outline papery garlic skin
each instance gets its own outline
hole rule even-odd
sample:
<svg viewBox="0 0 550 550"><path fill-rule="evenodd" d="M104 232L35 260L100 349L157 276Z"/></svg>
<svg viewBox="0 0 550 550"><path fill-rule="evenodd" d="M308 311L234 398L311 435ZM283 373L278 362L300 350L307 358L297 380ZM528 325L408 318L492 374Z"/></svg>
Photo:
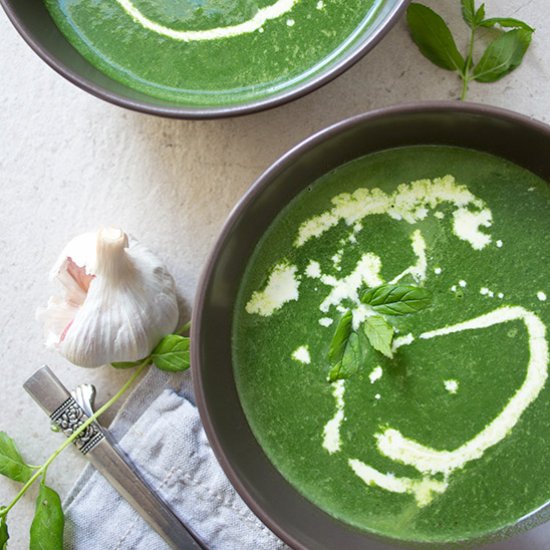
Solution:
<svg viewBox="0 0 550 550"><path fill-rule="evenodd" d="M161 339L175 330L179 315L174 281L160 260L148 249L137 241L127 236L122 230L110 228L78 236L66 246L51 272L51 278L60 282L65 292L64 296L55 296L51 298L46 309L39 311L38 316L45 324L47 345L57 350L70 361L79 366L94 367L115 362L136 361L148 356Z"/></svg>

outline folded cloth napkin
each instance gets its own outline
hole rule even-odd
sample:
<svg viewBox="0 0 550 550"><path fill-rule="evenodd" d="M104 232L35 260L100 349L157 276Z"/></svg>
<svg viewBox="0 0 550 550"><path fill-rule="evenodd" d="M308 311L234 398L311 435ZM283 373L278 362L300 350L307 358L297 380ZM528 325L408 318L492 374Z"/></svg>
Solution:
<svg viewBox="0 0 550 550"><path fill-rule="evenodd" d="M203 542L212 550L280 550L288 548L253 515L229 483L212 452L202 427L193 399L190 377L170 377L152 368L110 426L110 431L148 482L167 501L178 516L192 526ZM169 547L119 495L100 474L88 465L65 501L66 523L65 548L77 550L163 550Z"/></svg>

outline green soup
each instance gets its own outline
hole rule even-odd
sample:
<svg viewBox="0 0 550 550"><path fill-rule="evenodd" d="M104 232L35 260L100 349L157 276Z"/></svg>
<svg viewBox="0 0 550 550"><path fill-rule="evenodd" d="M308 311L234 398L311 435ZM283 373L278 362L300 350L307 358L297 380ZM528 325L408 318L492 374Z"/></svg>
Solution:
<svg viewBox="0 0 550 550"><path fill-rule="evenodd" d="M548 363L547 325L550 319L545 293L550 293L550 191L546 183L531 173L500 158L466 149L424 146L390 150L361 158L332 171L299 194L278 216L259 243L247 268L234 312L233 359L238 392L252 431L274 465L299 492L331 515L361 529L408 541L458 541L476 537L512 524L550 499L549 425L550 389L546 382ZM394 328L393 359L367 347L352 377L329 383L327 354L335 329L344 311L352 310L354 323L370 313L358 298L360 291L395 281L422 287L432 292L431 307L410 315L384 317Z"/></svg>
<svg viewBox="0 0 550 550"><path fill-rule="evenodd" d="M94 65L111 77L137 90L158 98L199 106L219 105L263 99L292 88L322 72L355 45L385 4L384 0L233 0L45 0L46 5L59 28L80 53Z"/></svg>

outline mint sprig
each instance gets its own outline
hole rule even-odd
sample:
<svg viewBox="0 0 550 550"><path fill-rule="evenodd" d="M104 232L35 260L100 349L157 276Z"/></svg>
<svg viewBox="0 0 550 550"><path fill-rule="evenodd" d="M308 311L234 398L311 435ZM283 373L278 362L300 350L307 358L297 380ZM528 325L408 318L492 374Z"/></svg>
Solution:
<svg viewBox="0 0 550 550"><path fill-rule="evenodd" d="M501 17L485 18L485 3L476 8L475 0L461 0L461 6L463 19L470 29L470 33L466 55L461 55L451 31L443 19L433 9L418 3L410 4L407 11L407 20L411 37L423 55L440 68L458 73L462 81L461 101L466 98L470 82L475 81L483 83L495 82L510 73L520 65L530 45L534 29L523 21L509 17ZM478 61L474 60L474 49L479 30L485 28L498 28L500 34L487 47Z"/></svg>
<svg viewBox="0 0 550 550"><path fill-rule="evenodd" d="M353 326L353 315L350 310L346 310L336 326L327 355L330 368L327 378L329 382L349 378L358 371L366 353L362 343L366 340L372 349L389 358L393 357L392 345L395 329L383 315L396 316L412 314L428 307L431 303L431 293L424 288L411 285L395 284L386 284L364 291L360 297L361 302L370 308L371 312L356 330Z"/></svg>

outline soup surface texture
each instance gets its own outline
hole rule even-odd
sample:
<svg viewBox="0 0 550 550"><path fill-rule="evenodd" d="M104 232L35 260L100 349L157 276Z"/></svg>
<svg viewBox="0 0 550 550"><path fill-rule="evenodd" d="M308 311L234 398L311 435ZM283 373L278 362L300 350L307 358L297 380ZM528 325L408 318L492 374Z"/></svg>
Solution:
<svg viewBox="0 0 550 550"><path fill-rule="evenodd" d="M57 25L78 51L94 65L111 77L137 90L159 98L197 106L222 105L229 103L244 103L269 97L312 77L340 59L343 52L354 45L384 7L385 0L45 0L46 5Z"/></svg>
<svg viewBox="0 0 550 550"><path fill-rule="evenodd" d="M550 496L548 419L550 415L547 340L550 250L550 190L544 181L522 168L494 156L461 148L425 146L389 150L363 157L330 172L299 194L276 218L258 244L246 270L234 312L233 359L237 389L251 429L273 464L299 492L331 515L357 527L405 541L458 541L480 536L512 523L547 502ZM391 359L363 341L355 375L330 383L327 378L330 368L327 356L336 325L347 310L353 311L353 325L359 327L373 312L359 300L360 292L389 282L423 287L432 293L431 307L408 315L381 315L395 329Z"/></svg>

